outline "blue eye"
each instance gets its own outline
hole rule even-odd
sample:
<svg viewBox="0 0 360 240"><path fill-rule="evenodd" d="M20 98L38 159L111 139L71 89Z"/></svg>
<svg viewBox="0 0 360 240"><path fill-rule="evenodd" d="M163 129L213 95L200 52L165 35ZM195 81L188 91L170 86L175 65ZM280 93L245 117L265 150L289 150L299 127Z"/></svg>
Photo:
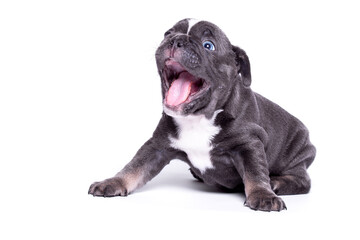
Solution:
<svg viewBox="0 0 360 240"><path fill-rule="evenodd" d="M211 51L214 51L215 49L215 48L214 44L210 41L206 41L204 42L203 43L203 47Z"/></svg>

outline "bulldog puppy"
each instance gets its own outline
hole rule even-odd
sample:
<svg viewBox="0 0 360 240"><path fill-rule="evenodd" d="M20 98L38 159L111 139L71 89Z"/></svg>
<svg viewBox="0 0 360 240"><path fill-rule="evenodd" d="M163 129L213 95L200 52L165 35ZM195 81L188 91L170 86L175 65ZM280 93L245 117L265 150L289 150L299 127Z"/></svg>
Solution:
<svg viewBox="0 0 360 240"><path fill-rule="evenodd" d="M95 182L90 186L89 194L106 197L126 196L153 178L173 159L180 159L187 163L193 176L204 183L227 189L244 189L246 198L245 205L255 210L276 211L286 209L285 202L277 195L304 194L310 191L310 179L306 170L314 159L316 151L314 146L310 143L308 130L299 120L274 103L251 90L251 77L249 60L244 50L232 45L220 28L209 22L184 19L165 32L164 38L156 52L156 61L161 80L164 112L152 137L138 151L133 159L116 176L100 182Z"/></svg>

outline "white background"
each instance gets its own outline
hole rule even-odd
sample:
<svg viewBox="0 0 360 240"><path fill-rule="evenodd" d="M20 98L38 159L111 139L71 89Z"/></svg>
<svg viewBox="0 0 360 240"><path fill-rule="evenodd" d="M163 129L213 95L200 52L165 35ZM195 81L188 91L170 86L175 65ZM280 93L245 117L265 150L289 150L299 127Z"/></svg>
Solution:
<svg viewBox="0 0 360 240"><path fill-rule="evenodd" d="M257 239L261 237L283 239L303 239L307 237L329 237L345 239L355 239L360 237L358 226L359 208L359 106L360 8L355 1L188 1L13 1L0 2L0 197L0 234L2 239L145 239ZM87 195L88 188L92 182L111 177L129 161L138 149L152 134L162 113L160 83L155 63L154 53L165 31L178 21L186 17L208 20L221 27L234 45L242 47L249 55L252 67L253 89L277 103L302 120L310 130L312 140L318 150L317 158L309 170L314 185L309 195L283 196L289 210L278 213L255 212L243 206L244 195L220 193L193 180L186 165L175 161L143 188L126 198L97 198Z"/></svg>

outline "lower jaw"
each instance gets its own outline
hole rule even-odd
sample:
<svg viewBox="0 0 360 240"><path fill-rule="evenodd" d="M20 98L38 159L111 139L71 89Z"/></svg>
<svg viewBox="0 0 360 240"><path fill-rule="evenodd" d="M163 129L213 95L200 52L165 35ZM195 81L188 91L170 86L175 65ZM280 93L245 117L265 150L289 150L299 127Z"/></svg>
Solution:
<svg viewBox="0 0 360 240"><path fill-rule="evenodd" d="M183 103L179 105L175 106L168 105L164 99L163 105L163 109L166 114L173 117L183 117L191 114L194 113L194 106L191 102L187 103Z"/></svg>
<svg viewBox="0 0 360 240"><path fill-rule="evenodd" d="M186 101L180 104L175 106L167 104L166 99L166 95L165 93L165 98L163 101L163 108L165 113L170 116L185 116L193 114L201 114L202 110L202 109L206 108L207 104L211 101L211 88L207 88L202 90L200 94L199 92L195 97L194 95L189 97Z"/></svg>
<svg viewBox="0 0 360 240"><path fill-rule="evenodd" d="M190 102L185 104L181 104L177 106L170 106L164 101L163 105L163 109L166 114L173 117L182 117L195 114L200 114L199 111L204 107L199 105L199 101L198 103L196 100L195 98L194 102Z"/></svg>
<svg viewBox="0 0 360 240"><path fill-rule="evenodd" d="M181 117L185 116L183 115L181 110L178 110L173 108L169 108L167 105L167 104L164 103L163 106L163 110L166 115L173 117Z"/></svg>

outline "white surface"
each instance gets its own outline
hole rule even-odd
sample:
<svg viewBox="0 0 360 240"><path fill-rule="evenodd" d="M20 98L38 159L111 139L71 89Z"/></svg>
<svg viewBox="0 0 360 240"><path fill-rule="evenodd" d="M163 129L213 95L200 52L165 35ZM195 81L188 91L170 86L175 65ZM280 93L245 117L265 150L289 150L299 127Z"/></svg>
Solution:
<svg viewBox="0 0 360 240"><path fill-rule="evenodd" d="M216 1L142 1L0 1L0 169L1 191L0 216L1 239L156 239L258 239L262 237L282 239L300 239L319 236L324 238L358 239L359 160L359 65L360 47L359 26L360 18L356 1L246 1L237 1L227 4ZM233 43L245 49L250 57L253 79L252 88L285 108L303 121L310 130L312 140L318 150L318 155L310 169L313 187L309 195L283 197L289 210L278 213L254 212L243 206L244 195L220 193L193 180L185 165L180 162L173 162L156 178L143 188L126 198L105 199L88 196L87 191L91 183L112 176L130 160L137 150L151 135L161 115L160 84L153 55L165 32L177 21L188 17L210 20L221 27Z"/></svg>

